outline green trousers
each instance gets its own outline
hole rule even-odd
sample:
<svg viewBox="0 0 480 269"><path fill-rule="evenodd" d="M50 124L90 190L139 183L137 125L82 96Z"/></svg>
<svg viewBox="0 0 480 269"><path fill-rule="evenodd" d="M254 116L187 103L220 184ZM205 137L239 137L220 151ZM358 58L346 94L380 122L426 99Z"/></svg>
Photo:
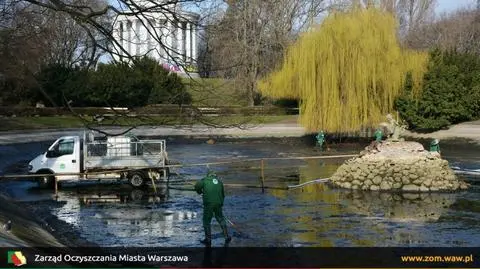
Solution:
<svg viewBox="0 0 480 269"><path fill-rule="evenodd" d="M222 205L210 205L206 204L208 205L204 205L203 212L203 224L204 228L209 231L212 218L215 217L215 218L222 228L226 227L226 223L225 218L222 211Z"/></svg>
<svg viewBox="0 0 480 269"><path fill-rule="evenodd" d="M226 223L225 218L223 215L222 209L222 205L204 205L203 219L203 223L205 235L205 239L207 242L211 241L211 225L210 227L212 217L216 217L215 218L222 228L223 234L226 240L230 241L230 237L228 234L227 226Z"/></svg>

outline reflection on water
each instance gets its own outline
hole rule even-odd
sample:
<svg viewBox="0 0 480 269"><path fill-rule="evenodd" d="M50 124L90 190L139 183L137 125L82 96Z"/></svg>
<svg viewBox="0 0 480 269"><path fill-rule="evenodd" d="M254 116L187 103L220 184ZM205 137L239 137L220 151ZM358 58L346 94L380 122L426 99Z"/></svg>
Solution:
<svg viewBox="0 0 480 269"><path fill-rule="evenodd" d="M167 202L168 194L167 189L159 188L156 194L150 191L137 189L115 190L109 188L86 189L80 192L76 191L60 191L58 200L65 204L56 210L55 214L61 219L79 228L88 239L96 241L102 245L119 246L127 245L132 246L153 246L162 245L161 240L165 241L174 236L182 233L181 222L195 220L198 213L187 209L180 210L172 204Z"/></svg>
<svg viewBox="0 0 480 269"><path fill-rule="evenodd" d="M343 200L348 202L347 210L373 218L388 219L392 221L405 222L419 222L434 221L438 220L443 213L455 202L457 194L453 193L398 194L392 193L353 192L342 194Z"/></svg>
<svg viewBox="0 0 480 269"><path fill-rule="evenodd" d="M227 187L224 213L234 225L230 230L234 237L231 246L477 246L480 241L480 186L475 184L466 192L436 194L408 195L374 192L358 192L332 188L326 184L319 183L288 191L268 188L264 194L260 189ZM102 246L171 246L192 247L201 246L197 241L203 237L201 196L192 191L192 185L184 185L183 190L160 188L156 194L146 190L110 186L60 190L58 206L52 206L53 214L78 228L83 237ZM257 158L318 155L311 147L269 143L218 143L214 145L201 144L173 145L169 146L169 156L183 163L192 163ZM310 160L265 160L265 184L269 186L283 186L294 185L320 178L330 177L344 160ZM219 165L211 167L228 183L253 185L260 182L260 162L251 162ZM49 195L27 191L31 184L21 183L8 183L5 189L16 199L21 201L45 199ZM186 167L177 170L185 179L199 179L205 175L206 167ZM212 224L214 245L220 245L223 239L219 225L213 219ZM357 149L346 148L336 149L335 155L356 153ZM463 153L450 151L449 158L460 160ZM478 148L468 147L464 149L478 152ZM30 148L26 146L19 148L27 152ZM17 159L24 159L19 151Z"/></svg>
<svg viewBox="0 0 480 269"><path fill-rule="evenodd" d="M464 207L456 204L457 199L469 194L465 192L460 193L401 194L397 193L364 192L339 189L335 189L323 183L309 185L287 192L279 190L270 190L271 195L283 200L292 201L288 206L275 208L275 214L284 215L289 227L289 239L292 245L315 246L426 246L475 245L480 238L478 234L479 226L468 232L460 228L465 220L445 223L444 219L452 215L458 216L457 208L472 208L472 204L463 203ZM299 184L319 178L329 177L338 167L339 163L326 163L322 161L309 161L306 166L300 168Z"/></svg>
<svg viewBox="0 0 480 269"><path fill-rule="evenodd" d="M448 242L438 234L448 234L452 233L465 238L464 244L468 245L474 243L480 238L477 233L476 238L471 238L470 232L463 231L453 222L445 223L439 219L452 214L459 215L449 209L455 202L458 194L448 193L441 194L403 195L387 193L370 193L354 192L347 190L332 189L328 186L323 184L310 185L303 190L297 190L286 193L284 200L293 200L290 206L276 208L275 214L286 216L286 225L290 226L291 241L298 245L323 246L402 246L406 245L417 246L434 246L438 245L449 246Z"/></svg>

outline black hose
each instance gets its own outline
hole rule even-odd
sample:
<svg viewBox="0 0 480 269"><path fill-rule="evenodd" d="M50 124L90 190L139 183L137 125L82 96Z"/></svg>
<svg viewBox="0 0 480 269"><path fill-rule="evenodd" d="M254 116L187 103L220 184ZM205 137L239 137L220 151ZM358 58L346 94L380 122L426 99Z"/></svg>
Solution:
<svg viewBox="0 0 480 269"><path fill-rule="evenodd" d="M194 189L188 188L181 188L168 186L169 189L184 191L195 191Z"/></svg>

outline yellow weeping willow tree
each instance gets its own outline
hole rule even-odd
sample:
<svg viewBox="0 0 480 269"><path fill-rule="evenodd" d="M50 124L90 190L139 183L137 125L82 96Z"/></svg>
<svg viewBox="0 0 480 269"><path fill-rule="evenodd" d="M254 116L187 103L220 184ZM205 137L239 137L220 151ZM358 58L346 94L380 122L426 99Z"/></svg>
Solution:
<svg viewBox="0 0 480 269"><path fill-rule="evenodd" d="M363 126L373 126L384 120L387 113L392 113L394 100L401 90L407 73L411 72L414 83L414 92L418 93L428 57L427 53L404 50L400 46L396 36L397 24L395 18L389 13L373 8L362 9L356 8L349 12L330 14L318 29L306 33L286 51L281 68L260 81L258 87L263 94L275 98L294 98L300 100L300 123L310 131L347 132L359 130Z"/></svg>

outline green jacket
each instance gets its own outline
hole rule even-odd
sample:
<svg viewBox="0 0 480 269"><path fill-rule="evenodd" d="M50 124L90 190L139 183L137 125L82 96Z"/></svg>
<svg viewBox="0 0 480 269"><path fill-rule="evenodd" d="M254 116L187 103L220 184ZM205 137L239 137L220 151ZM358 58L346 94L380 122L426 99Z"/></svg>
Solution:
<svg viewBox="0 0 480 269"><path fill-rule="evenodd" d="M383 132L380 130L376 130L375 134L374 132L375 139L378 143L379 142L382 140L383 136Z"/></svg>
<svg viewBox="0 0 480 269"><path fill-rule="evenodd" d="M203 205L223 205L225 195L224 194L224 187L222 181L218 179L215 175L208 175L202 179L195 184L195 189L198 194L202 194L203 198Z"/></svg>
<svg viewBox="0 0 480 269"><path fill-rule="evenodd" d="M316 136L316 139L318 143L323 143L325 139L325 136L323 132L319 132Z"/></svg>
<svg viewBox="0 0 480 269"><path fill-rule="evenodd" d="M440 152L440 148L439 144L434 144L430 145L430 152Z"/></svg>

